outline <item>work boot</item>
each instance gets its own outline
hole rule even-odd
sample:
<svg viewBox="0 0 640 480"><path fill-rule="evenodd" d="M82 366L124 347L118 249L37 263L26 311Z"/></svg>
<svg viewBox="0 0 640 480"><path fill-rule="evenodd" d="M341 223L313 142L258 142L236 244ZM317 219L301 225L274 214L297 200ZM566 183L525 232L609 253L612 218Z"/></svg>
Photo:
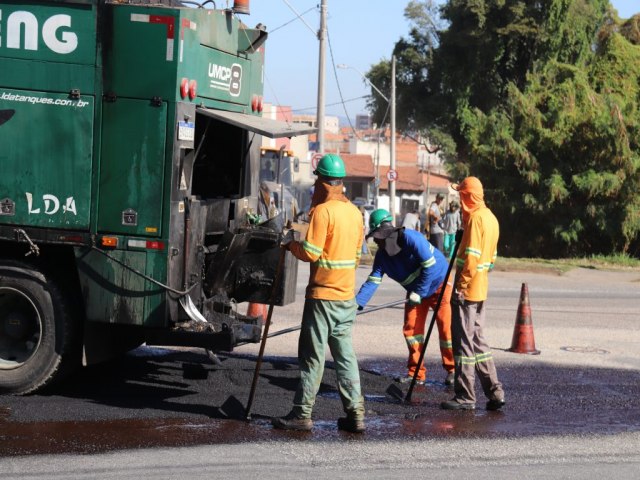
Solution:
<svg viewBox="0 0 640 480"><path fill-rule="evenodd" d="M356 419L348 417L343 417L338 419L337 425L339 430L341 430L353 433L362 433L366 430L365 424L363 419Z"/></svg>
<svg viewBox="0 0 640 480"><path fill-rule="evenodd" d="M291 412L284 417L278 418L273 418L271 422L274 428L279 429L286 430L307 431L311 431L313 426L313 421L309 418L304 418L298 417L295 413Z"/></svg>
<svg viewBox="0 0 640 480"><path fill-rule="evenodd" d="M500 398L496 399L492 399L490 400L486 403L486 410L492 411L496 411L500 409L504 406L506 402L505 402L504 398Z"/></svg>
<svg viewBox="0 0 640 480"><path fill-rule="evenodd" d="M445 386L453 386L455 381L455 375L453 371L448 373L444 382Z"/></svg>
<svg viewBox="0 0 640 480"><path fill-rule="evenodd" d="M448 401L441 402L441 408L447 410L475 410L475 404L471 403L460 403L457 399L453 399Z"/></svg>
<svg viewBox="0 0 640 480"><path fill-rule="evenodd" d="M413 378L413 376L407 376L401 377L397 377L393 380L401 384L407 384L412 382ZM425 380L416 379L416 384L419 385L423 385L425 384Z"/></svg>

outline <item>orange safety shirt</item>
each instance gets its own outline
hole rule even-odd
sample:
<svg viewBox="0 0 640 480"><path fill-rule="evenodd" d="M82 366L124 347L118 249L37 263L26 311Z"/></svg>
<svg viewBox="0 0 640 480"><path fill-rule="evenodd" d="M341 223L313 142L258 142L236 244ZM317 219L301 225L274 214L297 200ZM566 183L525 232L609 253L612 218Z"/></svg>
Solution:
<svg viewBox="0 0 640 480"><path fill-rule="evenodd" d="M345 202L337 200L330 200L316 206L311 217L309 226L304 242L292 242L289 248L293 255L302 261L311 262L309 283L306 292L306 298L310 299L333 300L349 300L355 297L355 273L360 260L363 237L363 217L359 210L350 202Z"/></svg>
<svg viewBox="0 0 640 480"><path fill-rule="evenodd" d="M486 301L488 290L488 273L492 269L497 256L497 246L499 235L499 226L496 216L484 205L469 214L469 218L466 224L456 260L456 266L458 270L456 277L457 281L455 286L457 290L465 291L465 299L471 301Z"/></svg>

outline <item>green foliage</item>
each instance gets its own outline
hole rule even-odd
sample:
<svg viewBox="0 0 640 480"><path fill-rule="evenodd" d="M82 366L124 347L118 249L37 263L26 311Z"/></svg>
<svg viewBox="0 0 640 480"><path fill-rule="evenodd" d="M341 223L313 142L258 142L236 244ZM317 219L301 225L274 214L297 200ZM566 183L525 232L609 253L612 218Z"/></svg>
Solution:
<svg viewBox="0 0 640 480"><path fill-rule="evenodd" d="M640 260L623 253L624 254L602 255L596 255L559 259L526 258L506 257L499 256L495 264L495 270L511 272L518 271L550 273L561 275L576 268L581 268L616 271L640 271Z"/></svg>
<svg viewBox="0 0 640 480"><path fill-rule="evenodd" d="M500 251L509 255L556 257L629 252L640 255L640 14L623 22L614 16L608 0L448 0L440 10L449 27L439 33L439 44L427 43L427 35L412 34L411 39L398 42L396 50L403 77L397 89L405 99L401 111L415 127L449 133L447 147L456 149L448 154L450 173L457 178L471 173L483 179L486 200L503 224ZM413 9L411 14L424 25L430 24Z"/></svg>

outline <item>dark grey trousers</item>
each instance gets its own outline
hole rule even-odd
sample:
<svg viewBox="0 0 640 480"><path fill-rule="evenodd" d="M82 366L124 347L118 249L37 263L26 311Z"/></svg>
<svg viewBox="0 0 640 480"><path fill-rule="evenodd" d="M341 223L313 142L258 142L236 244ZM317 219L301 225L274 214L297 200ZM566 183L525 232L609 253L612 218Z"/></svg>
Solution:
<svg viewBox="0 0 640 480"><path fill-rule="evenodd" d="M475 378L476 372L484 393L489 400L504 399L504 394L502 386L498 379L496 370L491 351L484 338L485 313L484 302L474 302L466 301L460 305L452 302L452 338L455 366L455 399L460 403L476 404L475 389Z"/></svg>

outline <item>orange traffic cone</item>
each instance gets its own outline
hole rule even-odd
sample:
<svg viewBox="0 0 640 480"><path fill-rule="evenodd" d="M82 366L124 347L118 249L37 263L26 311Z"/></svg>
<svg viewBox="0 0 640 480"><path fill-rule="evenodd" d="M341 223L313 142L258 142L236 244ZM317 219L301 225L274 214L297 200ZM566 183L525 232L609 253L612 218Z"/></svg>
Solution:
<svg viewBox="0 0 640 480"><path fill-rule="evenodd" d="M256 317L260 318L263 325L265 324L267 316L267 305L258 303L249 303L246 315L249 317Z"/></svg>
<svg viewBox="0 0 640 480"><path fill-rule="evenodd" d="M535 348L535 344L529 299L528 289L526 283L522 283L520 301L517 314L511 346L508 351L516 353L532 354L536 355L541 353Z"/></svg>

